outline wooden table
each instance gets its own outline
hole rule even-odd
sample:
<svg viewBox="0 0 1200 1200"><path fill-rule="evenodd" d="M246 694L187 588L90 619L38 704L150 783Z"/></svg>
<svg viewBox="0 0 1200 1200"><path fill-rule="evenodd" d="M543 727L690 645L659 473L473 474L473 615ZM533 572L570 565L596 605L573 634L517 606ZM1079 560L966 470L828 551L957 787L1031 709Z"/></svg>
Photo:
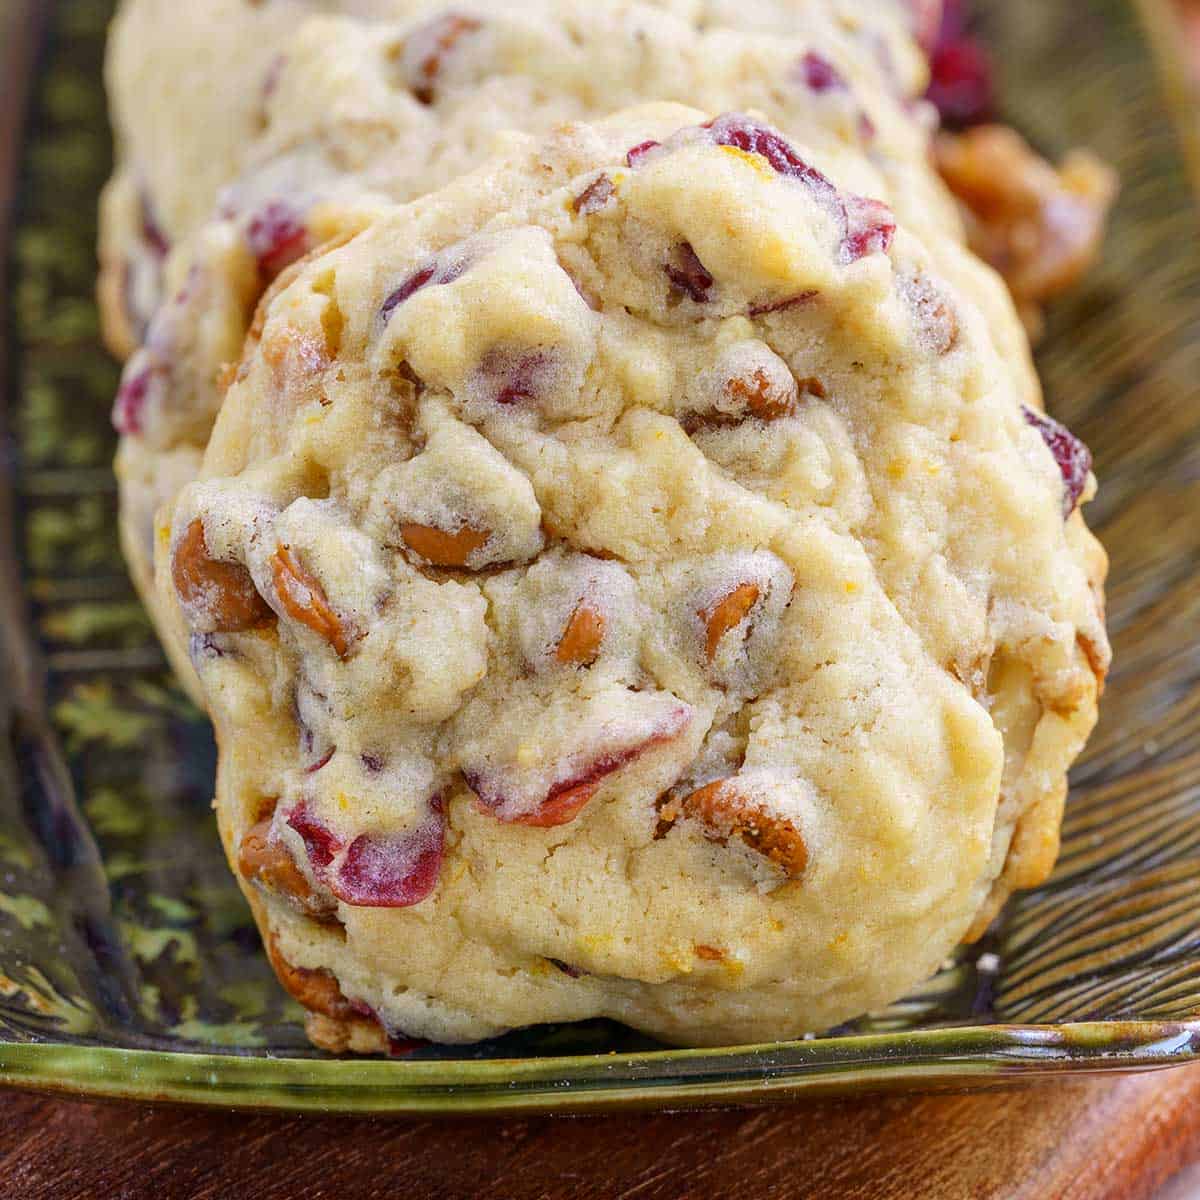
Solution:
<svg viewBox="0 0 1200 1200"><path fill-rule="evenodd" d="M1192 1200L1193 1186L1167 1186L1189 1164L1200 1163L1200 1066L1134 1076L1087 1080L969 1096L894 1096L797 1104L790 1108L602 1117L437 1122L284 1117L86 1104L12 1094L0 1098L0 1195L21 1200L367 1200L423 1200L459 1196L482 1200L550 1198L753 1200L775 1197L803 1200L1159 1200Z"/></svg>

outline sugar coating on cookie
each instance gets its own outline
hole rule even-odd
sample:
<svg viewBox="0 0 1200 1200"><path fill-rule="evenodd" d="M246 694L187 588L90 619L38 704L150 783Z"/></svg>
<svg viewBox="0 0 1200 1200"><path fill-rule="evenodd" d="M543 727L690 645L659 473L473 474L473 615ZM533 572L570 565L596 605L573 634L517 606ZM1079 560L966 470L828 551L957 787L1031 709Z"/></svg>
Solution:
<svg viewBox="0 0 1200 1200"><path fill-rule="evenodd" d="M390 1033L464 1042L530 1023L607 1015L675 1042L714 1045L817 1031L890 1001L930 973L1021 873L1042 870L1067 767L1091 728L1108 653L1095 582L1102 572L1077 507L1094 486L1081 445L1030 407L1001 353L948 235L908 227L849 156L820 152L751 115L655 105L537 139L514 137L490 164L409 205L381 206L348 241L293 266L261 309L208 447L201 476L171 505L158 546L157 585L174 645L192 656L218 733L220 827L286 976L313 984L314 1028L328 1045L355 1045L365 1021Z"/></svg>

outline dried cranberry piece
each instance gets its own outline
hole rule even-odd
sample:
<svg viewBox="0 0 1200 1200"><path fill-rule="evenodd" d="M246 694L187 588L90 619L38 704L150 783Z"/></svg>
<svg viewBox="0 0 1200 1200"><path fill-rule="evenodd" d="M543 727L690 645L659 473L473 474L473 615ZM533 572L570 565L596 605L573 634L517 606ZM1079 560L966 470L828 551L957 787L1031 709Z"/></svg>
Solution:
<svg viewBox="0 0 1200 1200"><path fill-rule="evenodd" d="M946 127L959 128L987 121L994 105L990 63L986 51L971 38L938 47L931 60L931 81L925 97L936 107Z"/></svg>
<svg viewBox="0 0 1200 1200"><path fill-rule="evenodd" d="M937 10L925 14L924 28L932 30L931 48L935 47L937 43L961 38L967 35L967 14L965 0L910 0L911 3Z"/></svg>
<svg viewBox="0 0 1200 1200"><path fill-rule="evenodd" d="M407 1056L418 1050L428 1046L432 1043L422 1039L410 1038L402 1034L392 1034L377 1011L364 1001L356 999L348 999L347 1003L349 1008L355 1015L375 1022L386 1034L389 1056L396 1057Z"/></svg>
<svg viewBox="0 0 1200 1200"><path fill-rule="evenodd" d="M304 768L304 773L309 775L317 773L327 765L331 760L336 752L337 746L333 745L318 759L308 766Z"/></svg>
<svg viewBox="0 0 1200 1200"><path fill-rule="evenodd" d="M437 271L436 264L428 264L420 269L402 283L385 301L381 309L381 315L385 322L390 316L394 309L418 291L432 282Z"/></svg>
<svg viewBox="0 0 1200 1200"><path fill-rule="evenodd" d="M410 75L409 85L416 99L426 105L432 105L436 98L436 86L444 58L451 53L462 38L479 30L483 25L477 18L459 13L446 13L416 30L409 36L404 55L405 65Z"/></svg>
<svg viewBox="0 0 1200 1200"><path fill-rule="evenodd" d="M210 634L192 633L189 637L188 653L190 661L195 665L205 661L209 661L224 658L227 652L218 641L216 635Z"/></svg>
<svg viewBox="0 0 1200 1200"><path fill-rule="evenodd" d="M536 811L514 819L515 823L537 828L552 828L568 823L576 817L593 797L603 777L618 768L614 766L594 777L590 775L578 781L568 780L554 786Z"/></svg>
<svg viewBox="0 0 1200 1200"><path fill-rule="evenodd" d="M652 139L638 144L628 150L626 156L626 164L632 168L652 151L662 144Z"/></svg>
<svg viewBox="0 0 1200 1200"><path fill-rule="evenodd" d="M114 403L112 422L119 435L137 436L143 433L145 428L144 414L147 408L153 401L161 398L166 386L166 367L152 358L148 362L144 356L140 366L136 359L122 379Z"/></svg>
<svg viewBox="0 0 1200 1200"><path fill-rule="evenodd" d="M844 222L844 236L839 248L839 258L843 265L848 265L871 253L887 252L895 231L895 222L890 209L880 201L854 195L842 196L832 182L818 170L801 159L792 146L776 133L738 114L725 114L708 125L716 144L729 146L764 157L775 171L782 176L798 180L807 186L817 199L832 209Z"/></svg>
<svg viewBox="0 0 1200 1200"><path fill-rule="evenodd" d="M380 309L381 321L386 324L397 307L419 291L428 286L441 286L451 283L462 275L468 264L465 258L456 257L443 262L436 259L426 263L400 284L386 299Z"/></svg>
<svg viewBox="0 0 1200 1200"><path fill-rule="evenodd" d="M507 406L523 401L532 402L544 391L547 377L553 367L549 353L537 350L515 355L500 349L494 349L485 355L480 365L480 376L487 381L493 402Z"/></svg>
<svg viewBox="0 0 1200 1200"><path fill-rule="evenodd" d="M802 57L797 65L796 72L802 82L814 93L820 95L834 92L843 93L850 91L850 85L844 75L827 59L815 52L809 51ZM869 114L860 110L857 116L857 128L860 139L864 142L871 142L877 135L876 126Z"/></svg>
<svg viewBox="0 0 1200 1200"><path fill-rule="evenodd" d="M961 128L987 120L993 109L993 93L991 63L987 52L979 41L968 33L965 12L960 0L946 0L938 33L930 54L930 84L925 97L937 108L944 124L951 128Z"/></svg>
<svg viewBox="0 0 1200 1200"><path fill-rule="evenodd" d="M716 144L729 146L765 158L774 170L782 176L799 180L826 199L837 200L837 190L831 181L819 171L805 162L788 142L775 132L738 114L725 114L705 126L710 130Z"/></svg>
<svg viewBox="0 0 1200 1200"><path fill-rule="evenodd" d="M246 242L257 260L262 274L268 279L273 279L288 266L303 256L310 247L307 226L291 206L281 200L271 200L252 217L246 229Z"/></svg>
<svg viewBox="0 0 1200 1200"><path fill-rule="evenodd" d="M595 758L551 786L535 809L510 816L501 814L510 798L505 794L504 779L478 771L463 770L463 779L476 796L480 804L505 822L539 828L555 827L572 821L592 798L606 778L651 750L677 737L692 721L692 709L681 704L651 726L642 739Z"/></svg>
<svg viewBox="0 0 1200 1200"><path fill-rule="evenodd" d="M872 253L886 253L890 247L896 230L894 215L888 206L877 200L849 194L844 200L846 232L839 250L841 262L848 265Z"/></svg>
<svg viewBox="0 0 1200 1200"><path fill-rule="evenodd" d="M330 888L338 898L349 904L362 907L407 907L423 901L436 887L443 857L444 823L439 800L432 805L432 819L414 830L398 835L362 834L351 843L339 868L330 881Z"/></svg>
<svg viewBox="0 0 1200 1200"><path fill-rule="evenodd" d="M147 192L143 190L140 195L141 226L142 240L158 257L165 258L171 249L169 240L159 224L150 198Z"/></svg>
<svg viewBox="0 0 1200 1200"><path fill-rule="evenodd" d="M790 309L808 304L818 296L819 292L815 290L806 290L793 295L779 299L751 305L748 310L748 316L756 317Z"/></svg>
<svg viewBox="0 0 1200 1200"><path fill-rule="evenodd" d="M556 958L549 958L548 961L557 969L564 974L573 979L581 978L586 972L563 961Z"/></svg>
<svg viewBox="0 0 1200 1200"><path fill-rule="evenodd" d="M844 91L848 89L848 83L839 70L825 57L813 51L809 51L801 59L798 65L800 77L808 88L815 93L822 94L832 91Z"/></svg>
<svg viewBox="0 0 1200 1200"><path fill-rule="evenodd" d="M311 863L318 868L328 867L342 847L342 843L335 833L311 815L303 802L293 810L286 823L302 838Z"/></svg>
<svg viewBox="0 0 1200 1200"><path fill-rule="evenodd" d="M631 762L658 741L652 740L596 759L579 773L552 786L535 810L502 820L537 828L550 828L565 824L574 819L590 800L606 777ZM508 797L480 773L464 771L463 778L485 808L499 811L505 804Z"/></svg>
<svg viewBox="0 0 1200 1200"><path fill-rule="evenodd" d="M696 303L708 302L710 291L714 284L713 277L704 266L689 243L683 242L676 247L676 263L664 265L664 270L673 286L678 290L686 294Z"/></svg>
<svg viewBox="0 0 1200 1200"><path fill-rule="evenodd" d="M1047 415L1022 405L1025 421L1038 430L1058 465L1064 481L1063 510L1064 518L1069 517L1074 510L1085 488L1093 462L1091 453L1087 446L1063 425Z"/></svg>
<svg viewBox="0 0 1200 1200"><path fill-rule="evenodd" d="M614 185L608 175L602 173L594 180L574 199L573 204L574 211L581 215L589 215L602 209L614 194L615 190Z"/></svg>
<svg viewBox="0 0 1200 1200"><path fill-rule="evenodd" d="M407 1057L431 1044L428 1040L391 1036L387 1035L388 1053L389 1057Z"/></svg>
<svg viewBox="0 0 1200 1200"><path fill-rule="evenodd" d="M552 803L569 792L574 792L585 787L595 789L603 779L633 761L657 742L654 738L645 743L628 747L618 751L600 756L587 766L583 772L571 779L563 781L552 787L547 796L547 803Z"/></svg>

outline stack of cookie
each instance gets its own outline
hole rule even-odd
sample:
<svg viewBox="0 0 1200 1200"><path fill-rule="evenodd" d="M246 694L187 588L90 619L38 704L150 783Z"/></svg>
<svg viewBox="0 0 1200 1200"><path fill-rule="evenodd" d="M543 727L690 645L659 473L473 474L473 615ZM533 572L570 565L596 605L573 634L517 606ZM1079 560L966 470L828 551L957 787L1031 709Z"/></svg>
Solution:
<svg viewBox="0 0 1200 1200"><path fill-rule="evenodd" d="M129 358L116 404L124 549L179 675L210 713L219 739L218 824L283 983L310 1009L310 1036L328 1049L383 1050L398 1036L464 1042L535 1022L609 1016L673 1042L718 1045L819 1031L897 998L1053 865L1068 768L1091 730L1109 656L1101 603L1105 559L1078 511L1095 487L1086 448L1043 412L1026 336L1005 283L969 249L960 205L931 165L936 116L922 99L934 5L881 0L518 0L473 8L398 0L127 2L114 28L109 73L122 160L104 201L101 290L109 341ZM1101 174L1040 167L1039 186L1081 210L1053 286L1075 273L1097 233ZM989 177L961 143L957 190L976 204L971 223L1007 250L1039 204L985 225L1014 176Z"/></svg>

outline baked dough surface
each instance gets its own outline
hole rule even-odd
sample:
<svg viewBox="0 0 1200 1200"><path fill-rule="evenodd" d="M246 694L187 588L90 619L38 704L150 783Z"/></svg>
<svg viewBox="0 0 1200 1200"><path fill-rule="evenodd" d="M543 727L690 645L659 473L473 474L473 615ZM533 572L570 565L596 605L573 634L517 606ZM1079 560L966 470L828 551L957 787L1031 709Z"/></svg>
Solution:
<svg viewBox="0 0 1200 1200"><path fill-rule="evenodd" d="M905 166L822 121L779 130L757 115L664 104L506 139L492 159L407 204L350 192L328 231L343 239L282 272L249 331L197 480L167 502L155 531L159 615L176 656L195 665L220 742L219 823L277 956L293 976L329 981L338 1003L315 1003L327 1042L376 1020L390 1033L456 1042L517 1026L606 1015L678 1043L718 1044L793 1037L888 1003L930 973L1012 888L1038 880L1052 862L1067 768L1092 727L1107 651L1099 598L1104 558L1085 529L1077 503L1095 488L1081 448L1034 405L1023 354L1014 365L995 278L962 249L959 229L919 210L917 135ZM236 220L201 235L237 258Z"/></svg>

